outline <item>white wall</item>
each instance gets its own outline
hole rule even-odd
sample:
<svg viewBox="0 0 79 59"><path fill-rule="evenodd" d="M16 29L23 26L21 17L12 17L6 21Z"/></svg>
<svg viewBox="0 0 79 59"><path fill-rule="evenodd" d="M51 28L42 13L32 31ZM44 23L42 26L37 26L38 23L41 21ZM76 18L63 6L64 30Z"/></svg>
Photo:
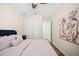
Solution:
<svg viewBox="0 0 79 59"><path fill-rule="evenodd" d="M24 18L24 29L25 33L27 36L27 38L31 38L34 39L38 38L42 38L43 33L43 29L42 16L38 15L34 15L32 16L31 16Z"/></svg>
<svg viewBox="0 0 79 59"><path fill-rule="evenodd" d="M17 31L19 35L20 34L23 34L23 20L22 16L19 15L15 10L16 9L13 9L10 5L6 4L0 4L0 29L12 29Z"/></svg>
<svg viewBox="0 0 79 59"><path fill-rule="evenodd" d="M53 15L52 22L52 35L53 33L52 38L53 36L52 43L53 43L59 48L61 52L62 52L66 55L79 55L79 45L77 45L73 43L63 40L59 38L59 24L63 16L77 7L79 6L75 4L63 4L61 8L59 9L58 10L54 16Z"/></svg>

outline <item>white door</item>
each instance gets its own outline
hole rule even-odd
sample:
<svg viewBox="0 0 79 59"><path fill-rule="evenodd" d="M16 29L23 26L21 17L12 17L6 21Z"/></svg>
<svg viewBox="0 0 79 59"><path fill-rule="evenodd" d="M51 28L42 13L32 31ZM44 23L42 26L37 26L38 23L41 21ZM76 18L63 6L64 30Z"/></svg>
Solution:
<svg viewBox="0 0 79 59"><path fill-rule="evenodd" d="M43 39L48 39L51 43L51 21L50 20L46 20L44 21L43 22Z"/></svg>

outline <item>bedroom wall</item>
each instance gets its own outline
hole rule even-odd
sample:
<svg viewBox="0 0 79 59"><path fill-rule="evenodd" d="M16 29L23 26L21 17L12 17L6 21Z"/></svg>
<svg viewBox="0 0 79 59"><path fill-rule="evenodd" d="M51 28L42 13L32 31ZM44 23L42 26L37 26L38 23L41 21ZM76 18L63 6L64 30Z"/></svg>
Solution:
<svg viewBox="0 0 79 59"><path fill-rule="evenodd" d="M25 33L27 36L27 38L37 39L38 38L42 38L43 34L43 29L42 16L38 14L36 15L34 15L27 17L24 18L24 29Z"/></svg>
<svg viewBox="0 0 79 59"><path fill-rule="evenodd" d="M0 4L0 29L12 29L17 31L19 35L20 34L23 34L23 17L16 12L15 9L14 9L8 4Z"/></svg>
<svg viewBox="0 0 79 59"><path fill-rule="evenodd" d="M68 55L72 55L70 56L75 55L79 55L79 45L77 45L73 43L63 40L59 38L59 25L60 21L65 14L66 14L77 7L79 7L79 4L63 4L59 10L58 8L58 12L57 10L56 14L54 14L54 16L52 18L52 38L53 36L52 43L53 43L58 47L63 54Z"/></svg>

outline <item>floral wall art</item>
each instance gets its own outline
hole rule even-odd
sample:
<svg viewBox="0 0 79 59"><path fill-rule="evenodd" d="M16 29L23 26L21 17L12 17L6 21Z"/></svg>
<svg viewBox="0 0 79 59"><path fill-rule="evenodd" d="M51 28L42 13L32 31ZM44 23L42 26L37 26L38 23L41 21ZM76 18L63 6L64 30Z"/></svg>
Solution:
<svg viewBox="0 0 79 59"><path fill-rule="evenodd" d="M79 28L78 30L79 25L78 27L79 23L79 21L78 23L79 19L76 17L79 16L78 12L79 8L73 10L69 13L68 14L68 15L63 17L60 25L60 35L59 33L60 38L67 41L72 42L79 45L79 30L78 32Z"/></svg>

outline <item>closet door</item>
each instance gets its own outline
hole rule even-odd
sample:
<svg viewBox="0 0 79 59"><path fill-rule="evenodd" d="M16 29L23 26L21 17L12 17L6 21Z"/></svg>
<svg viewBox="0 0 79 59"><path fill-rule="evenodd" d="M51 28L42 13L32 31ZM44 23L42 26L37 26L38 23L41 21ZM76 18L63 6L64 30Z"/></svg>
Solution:
<svg viewBox="0 0 79 59"><path fill-rule="evenodd" d="M27 35L27 38L38 39L38 38L42 38L43 34L42 36L43 32L42 34L43 30L43 25L42 20L42 16L36 15L32 16L31 16L27 18L26 18L24 23L25 27L24 27L26 35Z"/></svg>
<svg viewBox="0 0 79 59"><path fill-rule="evenodd" d="M43 39L49 39L47 40L51 42L51 20L44 20L43 23Z"/></svg>

